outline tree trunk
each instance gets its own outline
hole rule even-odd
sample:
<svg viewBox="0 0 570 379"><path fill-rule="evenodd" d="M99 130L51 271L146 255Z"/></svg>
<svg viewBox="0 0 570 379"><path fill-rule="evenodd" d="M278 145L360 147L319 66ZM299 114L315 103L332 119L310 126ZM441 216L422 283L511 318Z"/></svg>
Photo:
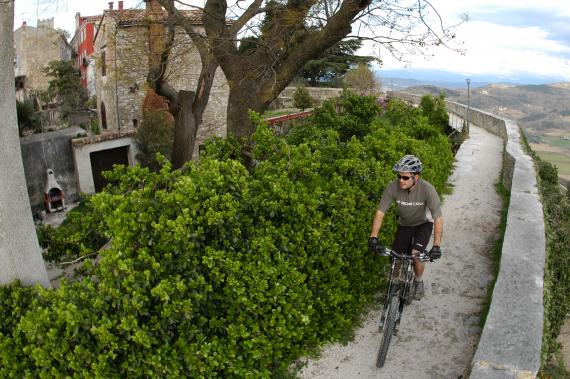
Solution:
<svg viewBox="0 0 570 379"><path fill-rule="evenodd" d="M169 103L169 111L175 119L174 139L171 159L174 168L179 168L192 159L195 146L198 129L202 123L203 114L206 109L218 64L214 57L203 44L201 40L191 28L186 31L196 45L202 64L196 91L182 90L178 91L167 83L165 76L171 51L175 41L175 32L177 15L173 2L153 2L156 8L160 11L161 5L165 6L170 15L167 21L167 28L160 22L162 15L155 13L149 26L154 37L154 43L150 43L149 64L150 68L147 81L157 94L167 99Z"/></svg>
<svg viewBox="0 0 570 379"><path fill-rule="evenodd" d="M193 152L196 140L197 131L199 124L197 124L193 111L192 106L194 99L194 91L178 91L179 111L174 114L175 118L175 123L174 140L172 154L172 163L174 168L179 168L192 159Z"/></svg>
<svg viewBox="0 0 570 379"><path fill-rule="evenodd" d="M0 1L0 94L0 114L2 118L0 125L0 273L0 285L6 284L16 279L27 285L38 283L47 288L50 284L41 254L31 212L24 173L17 123L15 95L14 88L14 36L13 32L14 12L14 1Z"/></svg>
<svg viewBox="0 0 570 379"><path fill-rule="evenodd" d="M250 138L255 130L255 126L250 120L248 112L250 110L258 112L263 112L274 99L261 95L259 89L263 86L259 84L259 80L245 80L240 83L242 84L230 89L228 101L227 116L227 131L228 135L232 135L240 138Z"/></svg>

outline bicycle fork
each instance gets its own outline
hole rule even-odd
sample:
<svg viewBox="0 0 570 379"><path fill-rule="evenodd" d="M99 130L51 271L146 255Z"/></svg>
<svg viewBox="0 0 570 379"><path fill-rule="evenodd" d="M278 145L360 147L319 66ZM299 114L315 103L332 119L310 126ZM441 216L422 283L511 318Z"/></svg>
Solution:
<svg viewBox="0 0 570 379"><path fill-rule="evenodd" d="M400 289L401 283L394 283L395 272L396 268L397 260L394 258L392 258L391 267L388 286L383 307L383 310L379 325L379 331L381 331L384 325L385 320L388 309L390 304L390 300L392 296L398 296L399 291ZM399 268L401 271L401 266Z"/></svg>

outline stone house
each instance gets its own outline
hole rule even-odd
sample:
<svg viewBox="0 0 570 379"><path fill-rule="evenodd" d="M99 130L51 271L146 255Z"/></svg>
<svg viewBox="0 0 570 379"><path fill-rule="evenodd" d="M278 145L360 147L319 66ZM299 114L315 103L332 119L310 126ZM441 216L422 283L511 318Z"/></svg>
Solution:
<svg viewBox="0 0 570 379"><path fill-rule="evenodd" d="M94 37L95 48L97 103L99 118L99 125L102 132L113 132L121 134L136 129L143 121L143 104L148 94L149 88L147 81L151 48L157 48L149 41L154 37L149 30L156 30L157 26L165 31L164 20L168 14L160 6L156 0L148 0L145 9L123 9L122 3L117 10L113 9L113 3L109 3L110 7L104 11ZM199 54L187 34L181 29L177 29L174 44L169 62L168 83L177 90L195 90L199 77L201 66ZM208 106L205 111L202 124L198 132L195 156L198 152L198 147L208 136L226 136L226 113L229 88L222 70L217 68ZM202 25L201 12L187 11L193 22L198 28Z"/></svg>
<svg viewBox="0 0 570 379"><path fill-rule="evenodd" d="M63 34L54 28L54 19L38 20L38 27L28 26L25 21L19 28L14 31L14 38L15 56L14 63L16 92L18 100L23 101L27 99L31 96L48 89L50 79L43 71L49 62L56 60L70 60L72 55L72 49L70 45Z"/></svg>

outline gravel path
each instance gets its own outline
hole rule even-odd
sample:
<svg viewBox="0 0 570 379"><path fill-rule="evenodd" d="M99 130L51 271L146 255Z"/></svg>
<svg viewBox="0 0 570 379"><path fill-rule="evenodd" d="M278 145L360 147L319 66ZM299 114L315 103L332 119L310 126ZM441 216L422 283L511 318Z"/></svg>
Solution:
<svg viewBox="0 0 570 379"><path fill-rule="evenodd" d="M424 298L405 308L398 335L393 337L385 366L381 370L374 367L381 336L376 329L381 309L375 309L365 316L361 327L356 331L354 340L345 346L334 344L325 347L318 359L309 359L306 366L299 374L299 378L396 378L401 379L432 378L466 378L480 335L479 319L482 301L486 295L486 289L491 279L489 253L497 234L497 227L500 221L501 200L495 189L501 169L503 145L502 140L480 128L471 126L471 137L462 145L456 157L456 169L448 181L454 185L452 194L445 196L442 209L444 214L443 255L440 260L427 266L424 276L426 291Z"/></svg>

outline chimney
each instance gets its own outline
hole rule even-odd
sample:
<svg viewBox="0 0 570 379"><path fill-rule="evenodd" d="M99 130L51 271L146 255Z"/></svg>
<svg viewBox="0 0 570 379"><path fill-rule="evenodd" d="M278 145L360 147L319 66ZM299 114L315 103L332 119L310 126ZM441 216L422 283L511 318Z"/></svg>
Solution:
<svg viewBox="0 0 570 379"><path fill-rule="evenodd" d="M113 6L114 2L108 2L109 8L109 10L113 10Z"/></svg>
<svg viewBox="0 0 570 379"><path fill-rule="evenodd" d="M22 26L25 26L23 27L27 26L27 21L23 21Z"/></svg>
<svg viewBox="0 0 570 379"><path fill-rule="evenodd" d="M118 9L121 13L123 10L123 1L121 0L122 1L118 1Z"/></svg>

